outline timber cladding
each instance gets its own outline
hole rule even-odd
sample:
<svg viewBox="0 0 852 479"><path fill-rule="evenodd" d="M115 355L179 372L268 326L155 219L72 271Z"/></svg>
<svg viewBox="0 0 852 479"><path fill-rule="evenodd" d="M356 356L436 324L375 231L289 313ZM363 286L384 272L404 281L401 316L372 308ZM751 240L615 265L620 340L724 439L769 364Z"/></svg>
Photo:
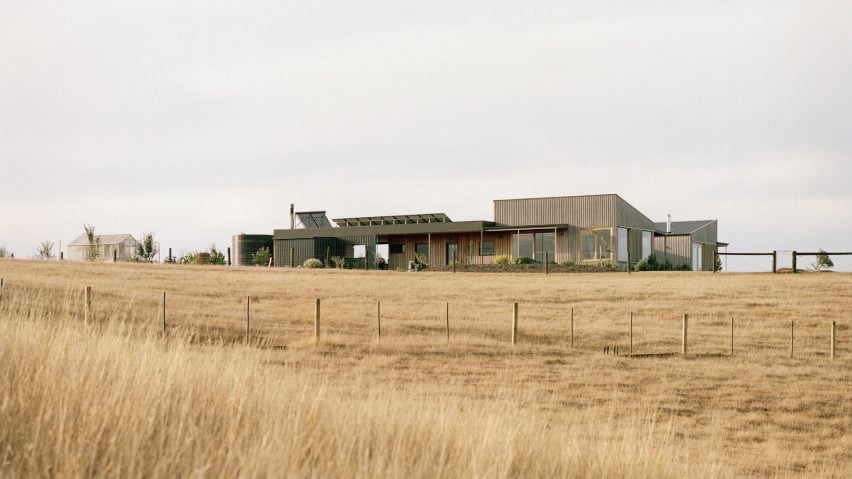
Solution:
<svg viewBox="0 0 852 479"><path fill-rule="evenodd" d="M495 223L507 226L545 226L557 224L569 224L581 228L612 228L616 226L616 211L617 195L613 194L601 195L518 199L500 200L494 200L494 213Z"/></svg>

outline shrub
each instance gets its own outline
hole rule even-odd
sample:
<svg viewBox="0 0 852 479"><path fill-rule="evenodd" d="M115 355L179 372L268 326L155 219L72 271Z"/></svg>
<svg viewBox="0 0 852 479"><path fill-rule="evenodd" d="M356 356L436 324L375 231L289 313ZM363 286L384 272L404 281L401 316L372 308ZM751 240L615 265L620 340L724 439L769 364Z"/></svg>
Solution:
<svg viewBox="0 0 852 479"><path fill-rule="evenodd" d="M565 260L559 263L562 267L563 266L571 267L576 265L575 261L571 260Z"/></svg>
<svg viewBox="0 0 852 479"><path fill-rule="evenodd" d="M303 266L305 268L323 268L323 265L321 261L317 259L313 258L309 258L304 261Z"/></svg>
<svg viewBox="0 0 852 479"><path fill-rule="evenodd" d="M345 267L346 261L344 257L338 256L334 256L330 258L331 263L333 264L335 268L340 269L346 268Z"/></svg>
<svg viewBox="0 0 852 479"><path fill-rule="evenodd" d="M534 264L538 263L532 258L526 257L521 257L515 258L513 261L514 264L524 265L525 264Z"/></svg>
<svg viewBox="0 0 852 479"><path fill-rule="evenodd" d="M252 264L262 266L267 266L269 262L270 252L268 247L262 247L255 252L252 256Z"/></svg>
<svg viewBox="0 0 852 479"><path fill-rule="evenodd" d="M508 256L502 255L504 256L498 256L493 259L491 263L494 265L504 265L509 264L509 260Z"/></svg>

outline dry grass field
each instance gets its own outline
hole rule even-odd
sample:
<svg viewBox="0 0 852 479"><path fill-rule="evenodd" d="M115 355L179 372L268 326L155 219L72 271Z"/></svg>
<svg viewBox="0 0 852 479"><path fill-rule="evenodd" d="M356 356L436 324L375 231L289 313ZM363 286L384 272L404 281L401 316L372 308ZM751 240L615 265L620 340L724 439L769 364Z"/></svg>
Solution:
<svg viewBox="0 0 852 479"><path fill-rule="evenodd" d="M93 264L0 260L0 276L5 280L0 307L0 476L218 477L223 476L376 477L721 477L852 476L852 275L836 273L795 275L682 273L532 274L414 273L268 269L124 264ZM680 351L681 316L689 312L689 355L662 355ZM314 298L322 298L322 340L314 342ZM83 287L94 289L93 320L83 318ZM519 302L518 345L511 346L511 303ZM829 359L829 321L837 321L837 359ZM629 312L634 312L634 353L650 355L627 357ZM161 299L167 291L168 338L162 338ZM251 297L251 340L245 345L246 295ZM376 338L376 301L382 301L382 337ZM790 358L790 320L795 321L795 357ZM730 319L735 317L734 356L730 356ZM574 349L568 335L571 307L574 311ZM620 355L602 354L605 346L618 347ZM445 331L447 301L449 305L450 340Z"/></svg>

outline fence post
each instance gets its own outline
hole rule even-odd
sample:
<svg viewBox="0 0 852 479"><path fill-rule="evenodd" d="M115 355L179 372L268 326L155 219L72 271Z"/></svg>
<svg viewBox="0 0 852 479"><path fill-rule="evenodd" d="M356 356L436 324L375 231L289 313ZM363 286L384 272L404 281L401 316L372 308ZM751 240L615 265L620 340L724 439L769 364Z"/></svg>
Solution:
<svg viewBox="0 0 852 479"><path fill-rule="evenodd" d="M629 327L629 354L632 355L633 353L633 313L631 310L630 314Z"/></svg>
<svg viewBox="0 0 852 479"><path fill-rule="evenodd" d="M85 300L84 315L84 319L87 323L89 321L92 315L92 290L91 286L86 286L85 291Z"/></svg>
<svg viewBox="0 0 852 479"><path fill-rule="evenodd" d="M449 343L450 334L449 321L449 302L447 302L446 305L446 330L447 342Z"/></svg>
<svg viewBox="0 0 852 479"><path fill-rule="evenodd" d="M451 259L452 259L453 273L456 273L456 253L454 252Z"/></svg>
<svg viewBox="0 0 852 479"><path fill-rule="evenodd" d="M730 331L730 353L732 357L734 354L734 319L735 318L731 317L730 326L731 326Z"/></svg>
<svg viewBox="0 0 852 479"><path fill-rule="evenodd" d="M227 250L227 261L228 266L230 266L232 265L231 252L231 247L228 247Z"/></svg>
<svg viewBox="0 0 852 479"><path fill-rule="evenodd" d="M793 273L797 273L797 253L796 251L792 251L792 271Z"/></svg>
<svg viewBox="0 0 852 479"><path fill-rule="evenodd" d="M795 321L791 320L790 333L790 358L793 358L794 354L794 322Z"/></svg>
<svg viewBox="0 0 852 479"><path fill-rule="evenodd" d="M246 295L246 330L245 341L248 345L250 338L250 295Z"/></svg>
<svg viewBox="0 0 852 479"><path fill-rule="evenodd" d="M546 276L549 272L549 257L548 252L545 252L544 254L545 272Z"/></svg>
<svg viewBox="0 0 852 479"><path fill-rule="evenodd" d="M166 307L166 293L164 290L163 294L162 307L162 316L163 320L162 324L163 330L163 335L165 339L167 332Z"/></svg>
<svg viewBox="0 0 852 479"><path fill-rule="evenodd" d="M380 340L381 336L381 302L377 300L377 336Z"/></svg>
<svg viewBox="0 0 852 479"><path fill-rule="evenodd" d="M773 274L777 272L777 251L773 250L772 255L772 272Z"/></svg>
<svg viewBox="0 0 852 479"><path fill-rule="evenodd" d="M833 360L836 355L836 322L832 320L831 325L831 337L830 352L830 356Z"/></svg>
<svg viewBox="0 0 852 479"><path fill-rule="evenodd" d="M571 347L573 350L574 346L574 309L572 306L570 316L570 335Z"/></svg>
<svg viewBox="0 0 852 479"><path fill-rule="evenodd" d="M518 311L518 302L513 303L512 324L512 343L513 347L516 343L517 339Z"/></svg>
<svg viewBox="0 0 852 479"><path fill-rule="evenodd" d="M688 314L684 312L683 316L682 327L682 355L687 355L687 344L688 322Z"/></svg>
<svg viewBox="0 0 852 479"><path fill-rule="evenodd" d="M293 268L295 263L294 262L294 248L292 247L290 247L290 267Z"/></svg>
<svg viewBox="0 0 852 479"><path fill-rule="evenodd" d="M0 303L2 303L2 299L4 283L4 279L2 278L0 278Z"/></svg>
<svg viewBox="0 0 852 479"><path fill-rule="evenodd" d="M315 340L318 342L320 338L320 298L316 298L315 303Z"/></svg>

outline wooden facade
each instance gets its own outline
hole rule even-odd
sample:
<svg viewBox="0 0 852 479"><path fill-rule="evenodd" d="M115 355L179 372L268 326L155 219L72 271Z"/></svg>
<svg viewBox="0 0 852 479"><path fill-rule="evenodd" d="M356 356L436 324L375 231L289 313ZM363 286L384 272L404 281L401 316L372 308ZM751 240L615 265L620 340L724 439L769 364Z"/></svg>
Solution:
<svg viewBox="0 0 852 479"><path fill-rule="evenodd" d="M453 253L458 264L489 264L497 257L531 256L542 262L546 251L550 262L598 263L607 262L625 268L632 265L650 254L655 254L659 261L675 264L692 264L694 244L700 244L702 270L711 270L716 246L717 222L681 222L700 227L694 234L667 234L645 215L616 194L598 195L494 200L494 222L481 221L451 222L444 214L442 222L390 221L385 217L356 226L294 230L275 230L274 235L275 266L301 265L305 259L312 257L323 260L328 256L344 256L351 267L375 268L375 256L387 245L386 263L389 269L406 270L414 260L418 244L428 255L428 264L434 267L445 267L451 264ZM367 259L353 257L356 246L367 250ZM489 245L488 251L483 252L483 241ZM650 242L643 250L643 237ZM291 247L294 253L292 263L290 259Z"/></svg>

